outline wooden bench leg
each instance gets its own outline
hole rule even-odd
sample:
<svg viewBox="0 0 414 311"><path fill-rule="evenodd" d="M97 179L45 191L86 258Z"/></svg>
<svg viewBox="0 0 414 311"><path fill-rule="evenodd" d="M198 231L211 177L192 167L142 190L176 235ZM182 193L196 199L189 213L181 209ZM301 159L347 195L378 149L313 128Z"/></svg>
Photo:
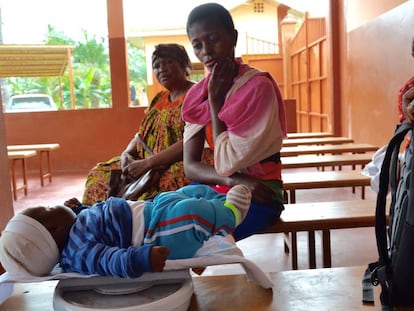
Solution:
<svg viewBox="0 0 414 311"><path fill-rule="evenodd" d="M284 204L288 204L289 202L289 196L287 191L285 190L283 190Z"/></svg>
<svg viewBox="0 0 414 311"><path fill-rule="evenodd" d="M41 186L43 187L44 185L44 179L47 178L49 179L49 182L52 182L51 164L50 155L50 151L48 150L40 150L39 153L39 170ZM47 167L47 171L45 173L44 171L43 164L44 160L43 159L43 154L45 154Z"/></svg>
<svg viewBox="0 0 414 311"><path fill-rule="evenodd" d="M17 199L17 190L16 173L16 165L17 159L13 159L12 162L11 172L12 178L12 183L13 197L16 202Z"/></svg>
<svg viewBox="0 0 414 311"><path fill-rule="evenodd" d="M295 190L293 189L289 191L290 195L290 202L288 203L292 203L290 204L296 203Z"/></svg>
<svg viewBox="0 0 414 311"><path fill-rule="evenodd" d="M291 257L292 264L292 268L293 270L297 270L298 268L298 262L297 243L297 232L291 232L291 253L292 259Z"/></svg>
<svg viewBox="0 0 414 311"><path fill-rule="evenodd" d="M316 267L316 260L315 241L315 231L309 231L308 234L308 252L309 268L311 269L315 269Z"/></svg>
<svg viewBox="0 0 414 311"><path fill-rule="evenodd" d="M323 259L323 267L326 268L330 268L331 266L331 254L330 235L330 231L329 229L327 230L322 230L322 239Z"/></svg>
<svg viewBox="0 0 414 311"><path fill-rule="evenodd" d="M12 160L12 169L11 167L12 183L13 197L16 202L17 198L17 192L22 189L24 190L24 195L27 196L28 192L28 186L27 169L27 165L26 158L18 158ZM19 186L17 184L16 171L16 167L17 163L20 159L22 166L22 174L23 184Z"/></svg>
<svg viewBox="0 0 414 311"><path fill-rule="evenodd" d="M27 170L27 163L25 158L23 158L22 161L22 166L23 180L23 184L22 188L24 189L24 193L26 197L28 193L28 187Z"/></svg>
<svg viewBox="0 0 414 311"><path fill-rule="evenodd" d="M291 262L293 271L298 269L298 262L297 243L297 232L295 232L295 231L290 233L286 232L284 234L284 249L285 253L289 253L290 249L291 251Z"/></svg>
<svg viewBox="0 0 414 311"><path fill-rule="evenodd" d="M365 186L362 186L361 193L361 197L364 201L365 197Z"/></svg>
<svg viewBox="0 0 414 311"><path fill-rule="evenodd" d="M287 254L290 252L290 246L291 242L290 240L290 236L289 232L286 232L283 234L284 238L284 253Z"/></svg>

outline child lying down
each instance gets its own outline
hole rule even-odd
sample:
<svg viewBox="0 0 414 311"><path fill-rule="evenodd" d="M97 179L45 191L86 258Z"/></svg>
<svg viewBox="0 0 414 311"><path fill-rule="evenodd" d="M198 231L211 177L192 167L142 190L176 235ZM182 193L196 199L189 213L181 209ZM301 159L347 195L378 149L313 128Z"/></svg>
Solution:
<svg viewBox="0 0 414 311"><path fill-rule="evenodd" d="M64 272L120 277L137 277L146 272L162 272L167 259L178 259L191 258L212 235L230 235L243 220L250 206L251 194L245 185L235 185L226 195L220 194L205 185L189 185L175 191L161 193L152 200L146 201L130 201L112 197L89 208L81 209L77 215L71 208L64 206L28 208L13 217L7 225L0 238L0 262L8 273L16 275L41 276L49 274L58 262Z"/></svg>

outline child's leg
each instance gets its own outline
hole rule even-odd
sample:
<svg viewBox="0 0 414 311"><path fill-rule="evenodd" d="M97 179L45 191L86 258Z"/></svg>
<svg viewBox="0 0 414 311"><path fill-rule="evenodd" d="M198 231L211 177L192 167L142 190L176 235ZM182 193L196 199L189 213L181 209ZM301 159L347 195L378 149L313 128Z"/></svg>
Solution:
<svg viewBox="0 0 414 311"><path fill-rule="evenodd" d="M170 206L166 206L154 205L153 215L143 243L150 243L156 245L161 245L169 248L170 252L169 259L174 259L191 258L195 253L203 244L207 240L213 235L220 233L224 235L231 234L236 225L234 213L228 208L223 205L223 201L216 199L208 200L204 198L182 198L177 201L176 196L172 193L174 204Z"/></svg>
<svg viewBox="0 0 414 311"><path fill-rule="evenodd" d="M213 190L209 186L201 185L190 185L175 191L162 193L155 197L152 205L151 218L147 227L144 243L148 243L165 246L169 248L171 253L169 259L187 258L192 257L195 253L203 244L207 240L213 235L218 234L226 235L231 234L236 226L246 215L250 205L251 194L247 186L239 185L232 187L226 195L220 194Z"/></svg>
<svg viewBox="0 0 414 311"><path fill-rule="evenodd" d="M284 206L280 203L275 202L273 207L263 205L255 203L252 203L246 217L242 223L237 227L233 234L236 241L243 239L251 235L259 232L273 225L278 221Z"/></svg>

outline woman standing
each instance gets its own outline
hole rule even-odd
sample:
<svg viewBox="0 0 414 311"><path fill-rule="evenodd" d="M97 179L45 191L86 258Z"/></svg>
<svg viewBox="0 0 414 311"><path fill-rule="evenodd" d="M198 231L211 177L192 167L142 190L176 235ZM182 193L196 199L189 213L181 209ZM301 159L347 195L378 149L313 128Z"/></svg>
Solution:
<svg viewBox="0 0 414 311"><path fill-rule="evenodd" d="M215 3L207 3L194 8L189 15L187 22L187 34L196 56L210 72L208 76L190 89L183 104L182 113L186 126L184 134L184 166L186 176L195 181L211 185L220 185L214 188L224 191L237 184L246 184L252 193L253 201L246 219L235 231L235 239L239 240L267 228L277 221L283 209L283 194L281 172L280 152L282 141L286 136L285 112L279 88L270 74L258 70L242 63L241 59L235 57L235 49L238 34L230 14L223 6ZM205 164L202 159L205 140L214 151L214 166Z"/></svg>
<svg viewBox="0 0 414 311"><path fill-rule="evenodd" d="M97 202L106 200L110 174L110 170L122 169L123 175L130 180L136 180L142 176L151 169L158 172L159 180L155 180L153 186L142 194L138 199L145 199L163 191L175 190L189 183L188 179L184 175L182 159L183 146L182 142L184 127L181 115L181 106L188 89L194 84L187 78L192 68L190 60L183 46L176 44L160 44L155 47L152 57L152 67L158 81L166 90L159 93L154 97L148 108L137 133L120 156L115 157L106 162L98 163L89 173L82 201L83 205L92 205Z"/></svg>

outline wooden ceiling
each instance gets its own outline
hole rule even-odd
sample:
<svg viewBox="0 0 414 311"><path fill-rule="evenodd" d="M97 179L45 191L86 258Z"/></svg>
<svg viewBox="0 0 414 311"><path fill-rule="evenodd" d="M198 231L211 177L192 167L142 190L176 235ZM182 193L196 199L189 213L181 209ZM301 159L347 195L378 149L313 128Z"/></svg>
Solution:
<svg viewBox="0 0 414 311"><path fill-rule="evenodd" d="M63 75L71 57L71 50L74 46L64 45L12 45L0 44L0 78L15 77L34 77L55 76L59 76Z"/></svg>

